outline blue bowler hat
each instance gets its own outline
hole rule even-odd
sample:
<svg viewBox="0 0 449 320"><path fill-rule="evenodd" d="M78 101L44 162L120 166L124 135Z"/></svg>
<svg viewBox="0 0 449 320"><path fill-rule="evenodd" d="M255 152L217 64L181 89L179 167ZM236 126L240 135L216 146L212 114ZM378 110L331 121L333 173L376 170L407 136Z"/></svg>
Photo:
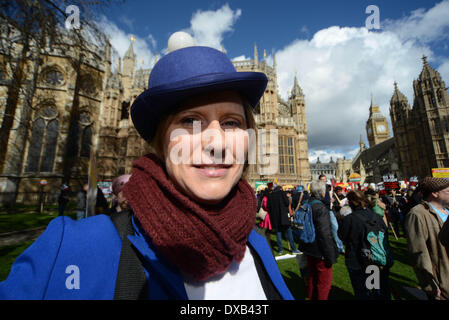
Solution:
<svg viewBox="0 0 449 320"><path fill-rule="evenodd" d="M139 133L145 140L150 141L154 136L156 128L163 114L167 114L175 110L184 100L195 95L200 94L225 90L234 90L242 94L254 109L265 91L268 80L264 73L254 72L237 72L228 57L220 51L209 47L193 46L173 51L159 60L154 67L149 78L148 89L138 96L131 107L131 117L135 127Z"/></svg>

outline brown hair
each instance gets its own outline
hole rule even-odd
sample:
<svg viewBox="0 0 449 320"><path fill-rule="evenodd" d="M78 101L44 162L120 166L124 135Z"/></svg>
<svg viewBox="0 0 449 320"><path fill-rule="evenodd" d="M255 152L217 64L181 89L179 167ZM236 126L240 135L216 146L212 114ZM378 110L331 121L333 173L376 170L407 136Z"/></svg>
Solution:
<svg viewBox="0 0 449 320"><path fill-rule="evenodd" d="M350 191L347 195L347 197L350 207L353 209L359 207L365 208L367 207L369 202L368 201L365 195L362 191L358 190L352 190L354 191Z"/></svg>
<svg viewBox="0 0 449 320"><path fill-rule="evenodd" d="M178 111L182 110L182 106L175 110L175 111L164 115L158 125L154 136L151 141L148 141L150 147L150 151L156 155L160 159L164 162L164 140L165 134L170 124ZM251 129L256 130L256 124L253 109L244 95L240 94L244 110L246 121L246 125L247 129ZM246 159L242 176L246 178L248 171L249 165Z"/></svg>

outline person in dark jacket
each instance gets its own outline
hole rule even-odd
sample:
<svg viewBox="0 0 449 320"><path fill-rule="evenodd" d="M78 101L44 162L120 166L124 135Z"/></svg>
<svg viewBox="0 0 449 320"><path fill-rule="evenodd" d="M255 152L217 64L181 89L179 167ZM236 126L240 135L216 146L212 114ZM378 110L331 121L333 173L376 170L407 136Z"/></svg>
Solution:
<svg viewBox="0 0 449 320"><path fill-rule="evenodd" d="M300 249L303 251L307 258L309 276L307 289L307 293L309 300L327 300L330 292L332 280L332 265L337 262L338 254L337 246L333 237L329 211L328 207L322 201L325 196L326 188L326 184L321 180L311 182L310 189L311 197L309 201L311 205L312 209L313 222L315 230L315 241L311 243L301 243Z"/></svg>
<svg viewBox="0 0 449 320"><path fill-rule="evenodd" d="M286 235L291 247L293 253L297 254L301 253L297 249L294 241L292 232L291 227L291 223L289 217L289 201L285 193L280 186L276 186L273 190L269 195L268 200L268 211L270 215L270 220L272 228L275 229L276 233L278 248L279 255L283 255L282 234Z"/></svg>
<svg viewBox="0 0 449 320"><path fill-rule="evenodd" d="M63 183L60 189L61 189L61 191L58 197L58 216L63 216L64 214L65 209L69 201L70 194L70 190L69 186L64 183Z"/></svg>
<svg viewBox="0 0 449 320"><path fill-rule="evenodd" d="M394 229L397 236L401 238L401 228L402 230L402 236L406 237L405 236L403 225L404 218L403 213L401 209L401 197L397 193L395 189L391 189L383 198L387 207L387 210L391 219L392 226Z"/></svg>
<svg viewBox="0 0 449 320"><path fill-rule="evenodd" d="M346 249L345 258L345 263L348 270L356 299L365 300L372 298L384 300L390 300L390 291L388 282L389 272L389 268L384 268L380 270L380 289L370 291L366 285L366 279L370 275L366 273L366 266L362 258L361 252L365 231L364 223L357 215L362 215L372 220L376 220L386 231L387 228L381 216L373 212L368 206L368 201L362 191L358 190L348 192L347 197L352 213L344 217L341 221L339 226L338 235L345 245Z"/></svg>
<svg viewBox="0 0 449 320"><path fill-rule="evenodd" d="M97 185L97 194L95 206L95 214L109 214L109 208L108 203L106 199L102 190Z"/></svg>
<svg viewBox="0 0 449 320"><path fill-rule="evenodd" d="M341 208L344 206L345 202L345 195L343 194L343 190L341 186L337 186L333 195L333 197L335 200L333 203L333 210L337 218L339 218L339 213Z"/></svg>

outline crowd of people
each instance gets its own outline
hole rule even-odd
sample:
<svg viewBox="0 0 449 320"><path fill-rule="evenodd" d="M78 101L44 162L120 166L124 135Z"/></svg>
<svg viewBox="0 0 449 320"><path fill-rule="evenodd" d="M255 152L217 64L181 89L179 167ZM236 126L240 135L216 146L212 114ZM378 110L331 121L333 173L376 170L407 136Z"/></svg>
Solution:
<svg viewBox="0 0 449 320"><path fill-rule="evenodd" d="M339 253L345 256L345 262L356 299L364 300L369 299L390 300L391 296L389 274L394 262L394 255L389 244L389 229L396 239L401 237L406 238L410 259L421 288L430 300L437 299L449 299L448 249L449 237L449 222L445 224L449 211L449 180L439 178L427 177L417 186L411 186L407 189L380 191L371 186L364 190L345 190L339 186L333 188L322 174L317 181L311 181L309 192L302 186L283 191L281 187L269 183L267 188L257 193L258 203L258 210L266 211L263 221L257 221L257 228L261 229L270 244L270 233L276 232L277 246L273 251L281 255L283 251L281 235L284 231L293 253L298 254L297 246L306 258L307 267L301 270L306 286L306 294L310 300L328 300L332 282L332 265L336 263ZM312 243L304 243L291 230L292 226L289 222L296 211L307 203L311 204L313 223L316 235ZM379 285L375 288L369 288L366 284L370 274L366 268L371 265L379 266ZM367 243L371 239L379 243ZM274 225L270 220L277 221Z"/></svg>

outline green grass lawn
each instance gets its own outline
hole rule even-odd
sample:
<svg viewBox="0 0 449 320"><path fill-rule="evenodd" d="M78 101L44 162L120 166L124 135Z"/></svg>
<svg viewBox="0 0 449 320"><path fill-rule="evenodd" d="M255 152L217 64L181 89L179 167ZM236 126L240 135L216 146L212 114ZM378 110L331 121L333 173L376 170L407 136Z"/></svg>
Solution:
<svg viewBox="0 0 449 320"><path fill-rule="evenodd" d="M408 260L407 243L405 238L399 238L397 241L391 234L389 238L395 260L393 267L390 270L390 283L393 299L402 300L416 300L403 287L417 287L418 283L414 272ZM336 264L333 265L333 275L332 286L329 299L334 300L354 300L354 294L347 269L346 269L344 256L340 255ZM296 300L306 300L306 296L304 286L304 282L299 270L299 267L296 258L277 261L280 271L284 278L286 283ZM275 234L271 234L271 242L274 252L277 252L277 243ZM283 240L284 248L288 248L286 240Z"/></svg>
<svg viewBox="0 0 449 320"><path fill-rule="evenodd" d="M44 211L40 214L35 212L35 206L23 205L18 205L13 208L0 208L0 233L3 233L23 230L47 226L51 220L57 217L57 206L45 206ZM9 273L11 267L16 258L27 248L34 242L32 241L27 241L16 245L2 246L0 248L0 281L5 280ZM70 205L64 214L74 219L76 218L76 213L73 205Z"/></svg>
<svg viewBox="0 0 449 320"><path fill-rule="evenodd" d="M57 208L45 207L43 212L39 214L40 213L33 212L33 206L26 207L22 207L14 213L9 213L12 211L0 210L0 233L3 233L28 229L42 227L47 226L49 222L57 216ZM76 212L72 209L67 209L64 214L73 218L76 218Z"/></svg>

